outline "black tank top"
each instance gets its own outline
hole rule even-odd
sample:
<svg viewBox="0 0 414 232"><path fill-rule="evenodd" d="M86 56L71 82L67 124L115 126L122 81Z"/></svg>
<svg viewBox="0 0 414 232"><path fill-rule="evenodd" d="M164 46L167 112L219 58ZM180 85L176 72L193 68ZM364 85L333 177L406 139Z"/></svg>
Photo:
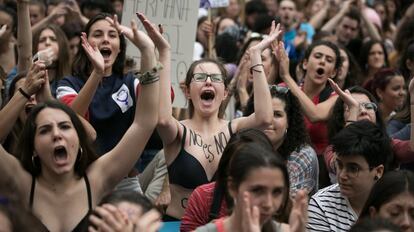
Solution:
<svg viewBox="0 0 414 232"><path fill-rule="evenodd" d="M89 225L88 220L89 216L92 212L92 199L89 181L86 174L85 176L84 174L83 179L84 179L87 191L88 199L88 205L89 209L87 213L71 232L80 232L87 231L88 225ZM29 202L29 206L32 210L34 195L36 181L34 176L32 176L32 183L31 188ZM39 219L40 224L42 228L42 231L50 231Z"/></svg>

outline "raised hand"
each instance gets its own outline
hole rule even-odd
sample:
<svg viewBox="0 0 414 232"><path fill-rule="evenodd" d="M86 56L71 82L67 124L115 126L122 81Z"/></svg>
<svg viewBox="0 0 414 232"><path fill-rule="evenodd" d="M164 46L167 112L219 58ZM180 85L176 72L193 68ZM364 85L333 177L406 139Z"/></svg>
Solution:
<svg viewBox="0 0 414 232"><path fill-rule="evenodd" d="M68 13L68 9L65 3L61 3L57 5L52 11L49 16L53 19L58 18L58 17L66 15Z"/></svg>
<svg viewBox="0 0 414 232"><path fill-rule="evenodd" d="M267 37L266 37L260 42L251 48L252 49L256 49L260 51L262 51L267 48L271 46L271 44L276 43L277 43L277 39L279 35L280 35L282 31L280 29L280 24L275 25L275 21L272 21L271 29Z"/></svg>
<svg viewBox="0 0 414 232"><path fill-rule="evenodd" d="M88 231L91 232L103 231L104 232L132 232L134 227L133 223L129 220L127 216L116 207L109 204L104 204L106 205L96 207L95 211L97 215L91 215L89 219L93 226L89 226Z"/></svg>
<svg viewBox="0 0 414 232"><path fill-rule="evenodd" d="M113 26L117 29L119 33L124 35L141 51L145 49L152 49L154 45L153 44L152 40L143 32L138 30L136 22L133 19L131 22L131 28L129 28L120 24L119 23L117 15L116 16L115 14L113 19L106 17L106 20Z"/></svg>
<svg viewBox="0 0 414 232"><path fill-rule="evenodd" d="M100 74L103 74L104 72L105 64L104 59L96 44L90 44L87 39L86 33L82 32L81 39L81 44L85 52L92 64L94 68L94 71Z"/></svg>
<svg viewBox="0 0 414 232"><path fill-rule="evenodd" d="M330 84L333 89L344 102L349 108L358 107L359 110L359 104L352 96L352 95L349 90L347 90L343 91L332 79L328 78L328 80Z"/></svg>
<svg viewBox="0 0 414 232"><path fill-rule="evenodd" d="M44 79L45 79L44 83L41 87L40 89L36 94L36 99L38 103L40 102L44 102L47 100L53 99L53 97L51 93L49 80L48 71L46 70Z"/></svg>
<svg viewBox="0 0 414 232"><path fill-rule="evenodd" d="M243 232L259 232L261 231L260 218L260 212L258 207L256 206L251 206L250 197L250 195L247 191L243 193L243 198L242 205L241 209L243 210L242 215L242 226Z"/></svg>
<svg viewBox="0 0 414 232"><path fill-rule="evenodd" d="M279 74L282 79L285 80L285 78L289 75L289 58L286 52L284 47L284 43L280 41L279 43L272 43L271 46L274 54L279 64Z"/></svg>
<svg viewBox="0 0 414 232"><path fill-rule="evenodd" d="M159 29L147 19L146 16L140 13L136 13L137 16L143 25L149 37L151 38L158 50L161 50L170 49L170 45L168 42L162 35L162 25L159 25Z"/></svg>
<svg viewBox="0 0 414 232"><path fill-rule="evenodd" d="M299 190L296 195L294 201L293 199L293 204L291 212L289 217L289 221L290 231L293 232L302 232L306 231L306 227L308 218L308 198L307 193L303 190Z"/></svg>
<svg viewBox="0 0 414 232"><path fill-rule="evenodd" d="M41 61L38 61L33 64L28 73L26 77L26 79L22 88L24 92L31 96L39 91L46 80L45 78L46 72L46 68L45 64Z"/></svg>

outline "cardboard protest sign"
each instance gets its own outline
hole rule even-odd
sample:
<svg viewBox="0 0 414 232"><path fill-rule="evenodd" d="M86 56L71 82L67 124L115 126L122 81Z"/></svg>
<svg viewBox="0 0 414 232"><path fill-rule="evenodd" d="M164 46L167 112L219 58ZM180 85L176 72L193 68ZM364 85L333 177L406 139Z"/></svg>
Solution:
<svg viewBox="0 0 414 232"><path fill-rule="evenodd" d="M122 24L129 26L132 19L139 21L136 16L136 12L142 12L153 24L162 24L164 31L163 35L169 42L171 46L172 59L171 68L171 79L175 94L175 99L172 106L179 107L186 107L186 99L179 86L179 81L184 80L187 71L192 62L198 16L199 1L195 0L124 0L124 5L122 19ZM127 56L133 57L139 65L140 61L139 50L132 44L128 42L127 49ZM138 23L139 29L143 31L142 24Z"/></svg>

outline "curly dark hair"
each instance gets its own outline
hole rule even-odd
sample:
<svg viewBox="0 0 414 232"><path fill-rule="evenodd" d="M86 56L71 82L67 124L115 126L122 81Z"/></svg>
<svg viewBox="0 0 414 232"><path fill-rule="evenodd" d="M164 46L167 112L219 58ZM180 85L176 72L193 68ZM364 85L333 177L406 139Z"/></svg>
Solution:
<svg viewBox="0 0 414 232"><path fill-rule="evenodd" d="M284 140L282 144L277 150L286 160L293 151L298 151L304 146L310 144L309 136L305 126L304 118L299 101L296 96L294 96L289 89L286 93L283 93L276 88L273 88L271 85L270 91L272 99L275 98L279 99L285 103L285 107L284 110L286 114L289 127L285 136ZM254 113L254 95L249 100L244 113L245 116Z"/></svg>

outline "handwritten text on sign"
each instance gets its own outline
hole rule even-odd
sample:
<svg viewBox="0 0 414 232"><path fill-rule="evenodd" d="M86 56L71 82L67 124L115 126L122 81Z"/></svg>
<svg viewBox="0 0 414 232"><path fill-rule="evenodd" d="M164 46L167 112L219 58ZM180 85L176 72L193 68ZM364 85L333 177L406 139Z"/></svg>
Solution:
<svg viewBox="0 0 414 232"><path fill-rule="evenodd" d="M182 107L186 106L186 99L179 87L179 81L184 80L187 71L192 61L194 44L195 41L199 0L125 0L123 11L122 24L129 26L132 19L138 21L135 12L142 12L151 22L157 25L162 23L164 31L163 35L169 42L171 46L172 57L171 64L171 79L175 94L174 106L178 107ZM127 55L134 58L139 62L140 57L139 50L132 44L128 42ZM138 23L140 31L142 29L142 25Z"/></svg>

